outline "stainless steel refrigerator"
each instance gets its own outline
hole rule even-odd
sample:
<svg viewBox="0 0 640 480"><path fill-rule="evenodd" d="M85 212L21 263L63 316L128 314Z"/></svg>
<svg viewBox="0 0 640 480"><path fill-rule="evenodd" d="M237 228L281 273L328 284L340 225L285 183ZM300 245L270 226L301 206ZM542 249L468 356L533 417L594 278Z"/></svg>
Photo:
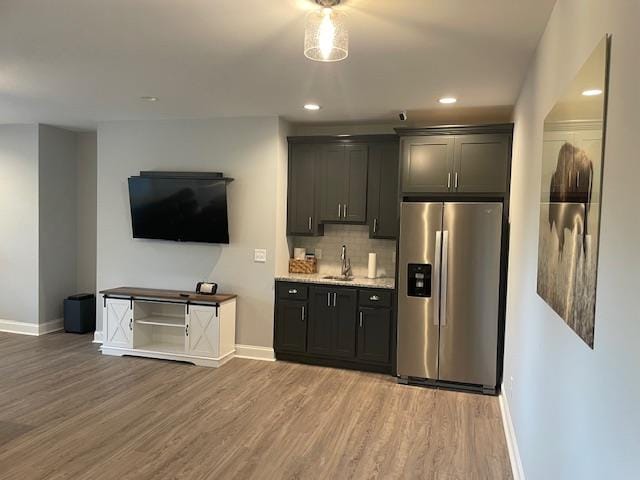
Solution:
<svg viewBox="0 0 640 480"><path fill-rule="evenodd" d="M454 382L462 386L479 388L488 393L495 391L497 380L498 335L500 294L502 203L438 202L402 202L401 206L399 250L397 364L397 372L402 382L422 380L427 383Z"/></svg>

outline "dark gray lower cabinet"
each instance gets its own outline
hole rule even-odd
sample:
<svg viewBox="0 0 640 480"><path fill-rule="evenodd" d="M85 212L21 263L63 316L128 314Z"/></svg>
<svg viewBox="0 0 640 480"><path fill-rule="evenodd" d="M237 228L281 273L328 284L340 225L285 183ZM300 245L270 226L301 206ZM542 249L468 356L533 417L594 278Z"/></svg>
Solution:
<svg viewBox="0 0 640 480"><path fill-rule="evenodd" d="M391 309L383 308L376 308L360 307L359 311L358 338L358 346L357 351L359 360L380 363L390 363L390 357L391 317Z"/></svg>
<svg viewBox="0 0 640 480"><path fill-rule="evenodd" d="M298 286L294 283L278 282L277 291L275 323L274 348L278 359L391 373L392 335L393 312L392 307L392 291L339 286L313 285L307 287ZM298 300L291 300L292 295Z"/></svg>
<svg viewBox="0 0 640 480"><path fill-rule="evenodd" d="M306 302L279 300L276 306L276 322L278 326L276 336L276 348L283 351L296 352L303 352L306 350L307 330L307 318L308 310Z"/></svg>

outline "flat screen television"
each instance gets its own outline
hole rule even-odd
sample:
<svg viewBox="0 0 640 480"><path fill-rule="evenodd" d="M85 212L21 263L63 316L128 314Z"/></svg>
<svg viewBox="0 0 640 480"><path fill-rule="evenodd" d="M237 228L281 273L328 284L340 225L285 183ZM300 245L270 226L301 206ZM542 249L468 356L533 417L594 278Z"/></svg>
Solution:
<svg viewBox="0 0 640 480"><path fill-rule="evenodd" d="M156 176L135 176L128 179L133 234L133 238L156 239L189 242L218 243L229 244L226 190L227 181L220 179L190 177L179 178Z"/></svg>

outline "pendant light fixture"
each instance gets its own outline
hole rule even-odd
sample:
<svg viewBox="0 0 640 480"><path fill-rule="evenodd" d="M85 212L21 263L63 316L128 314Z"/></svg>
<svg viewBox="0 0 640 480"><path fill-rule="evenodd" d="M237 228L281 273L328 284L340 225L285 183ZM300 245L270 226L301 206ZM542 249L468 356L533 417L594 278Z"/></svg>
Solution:
<svg viewBox="0 0 640 480"><path fill-rule="evenodd" d="M311 60L323 62L335 62L347 58L348 54L348 32L345 23L345 16L342 12L336 11L333 7L339 4L341 0L315 0L321 8L313 11L308 15L305 32L304 49L305 56Z"/></svg>

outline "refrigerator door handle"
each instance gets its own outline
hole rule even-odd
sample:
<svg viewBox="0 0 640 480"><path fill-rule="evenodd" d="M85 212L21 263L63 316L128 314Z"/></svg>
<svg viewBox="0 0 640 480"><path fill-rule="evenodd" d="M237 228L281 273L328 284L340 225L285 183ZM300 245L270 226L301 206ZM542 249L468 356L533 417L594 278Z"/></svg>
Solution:
<svg viewBox="0 0 640 480"><path fill-rule="evenodd" d="M442 327L446 326L447 318L447 294L448 272L448 248L449 230L444 230L442 237L442 262L441 269L442 273L441 278L441 299L440 301L442 305L441 310L441 321L440 323Z"/></svg>
<svg viewBox="0 0 640 480"><path fill-rule="evenodd" d="M434 263L433 282L433 292L432 297L434 300L434 306L433 325L439 325L440 297L440 288L441 282L440 278L441 260L442 234L441 230L436 231Z"/></svg>

